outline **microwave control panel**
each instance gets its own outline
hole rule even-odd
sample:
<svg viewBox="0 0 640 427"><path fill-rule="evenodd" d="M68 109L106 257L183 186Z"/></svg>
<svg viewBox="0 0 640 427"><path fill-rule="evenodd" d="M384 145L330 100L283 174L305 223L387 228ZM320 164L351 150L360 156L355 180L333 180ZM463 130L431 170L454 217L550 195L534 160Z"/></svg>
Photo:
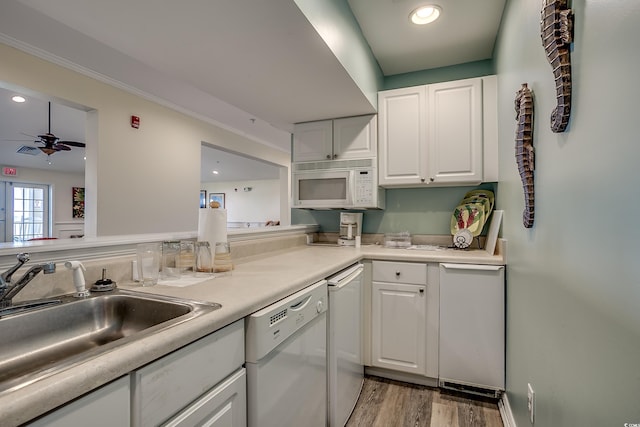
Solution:
<svg viewBox="0 0 640 427"><path fill-rule="evenodd" d="M366 206L374 204L375 191L378 187L374 181L376 178L372 170L355 170L354 187L354 196L353 201L356 206Z"/></svg>

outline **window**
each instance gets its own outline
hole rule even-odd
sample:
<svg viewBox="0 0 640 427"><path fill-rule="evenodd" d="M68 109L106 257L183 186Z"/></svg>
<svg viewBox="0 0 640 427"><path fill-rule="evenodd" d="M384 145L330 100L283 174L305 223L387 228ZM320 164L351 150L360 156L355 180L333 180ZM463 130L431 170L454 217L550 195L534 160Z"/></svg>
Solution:
<svg viewBox="0 0 640 427"><path fill-rule="evenodd" d="M6 236L15 242L27 241L36 238L42 238L49 237L49 186L38 184L10 183L7 195L13 195L7 200L9 216L8 220L13 222L6 225L11 236Z"/></svg>

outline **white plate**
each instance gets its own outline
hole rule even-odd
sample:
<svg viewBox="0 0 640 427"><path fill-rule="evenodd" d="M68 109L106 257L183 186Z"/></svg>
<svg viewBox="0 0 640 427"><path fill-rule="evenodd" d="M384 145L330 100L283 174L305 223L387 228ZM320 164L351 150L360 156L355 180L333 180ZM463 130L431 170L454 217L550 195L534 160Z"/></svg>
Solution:
<svg viewBox="0 0 640 427"><path fill-rule="evenodd" d="M454 234L453 241L454 246L460 249L464 249L470 246L473 239L473 235L468 229L464 228L459 230Z"/></svg>

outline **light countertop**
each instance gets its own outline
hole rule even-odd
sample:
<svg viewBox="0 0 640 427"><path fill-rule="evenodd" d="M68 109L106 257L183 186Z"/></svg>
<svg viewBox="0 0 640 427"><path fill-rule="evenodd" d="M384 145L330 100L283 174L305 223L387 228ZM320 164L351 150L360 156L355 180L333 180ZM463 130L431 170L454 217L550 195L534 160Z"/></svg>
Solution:
<svg viewBox="0 0 640 427"><path fill-rule="evenodd" d="M143 292L217 303L221 304L222 308L189 321L178 324L161 332L118 348L63 371L16 390L0 393L0 418L3 426L19 425L98 387L122 376L185 345L221 328L340 270L362 259L442 263L440 262L504 265L504 256L490 255L484 250L461 251L450 249L435 251L390 249L375 245L365 245L359 248L322 246L299 246L286 250L277 251L237 264L231 275L213 278L190 286L179 287L160 284L144 288L136 284L118 284L121 288Z"/></svg>

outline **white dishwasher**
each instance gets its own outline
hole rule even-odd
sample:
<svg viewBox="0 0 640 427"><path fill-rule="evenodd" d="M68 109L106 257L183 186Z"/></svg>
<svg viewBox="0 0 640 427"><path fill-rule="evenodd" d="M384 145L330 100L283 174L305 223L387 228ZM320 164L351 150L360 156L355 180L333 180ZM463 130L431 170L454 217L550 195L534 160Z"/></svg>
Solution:
<svg viewBox="0 0 640 427"><path fill-rule="evenodd" d="M362 298L363 264L355 264L328 279L329 291L329 315L327 340L328 352L328 426L333 427L343 427L349 418L357 402L362 386L364 378L364 369L362 355Z"/></svg>
<svg viewBox="0 0 640 427"><path fill-rule="evenodd" d="M504 388L505 376L505 311L504 288L504 265L479 265L442 263L440 267L440 326L439 349L439 383L441 387L452 388L471 393L498 396Z"/></svg>
<svg viewBox="0 0 640 427"><path fill-rule="evenodd" d="M327 282L323 280L246 317L246 354L248 427L314 426L325 427L327 422L327 385L326 336Z"/></svg>

